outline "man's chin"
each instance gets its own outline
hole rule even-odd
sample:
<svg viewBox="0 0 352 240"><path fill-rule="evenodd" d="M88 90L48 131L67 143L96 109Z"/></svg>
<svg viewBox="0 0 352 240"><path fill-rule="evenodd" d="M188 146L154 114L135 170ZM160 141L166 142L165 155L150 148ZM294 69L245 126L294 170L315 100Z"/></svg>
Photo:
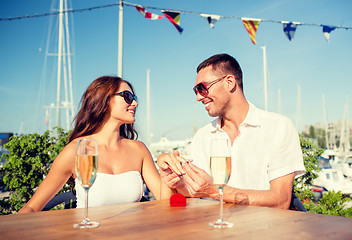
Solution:
<svg viewBox="0 0 352 240"><path fill-rule="evenodd" d="M211 117L217 117L218 115L219 114L209 111L208 110L208 115Z"/></svg>

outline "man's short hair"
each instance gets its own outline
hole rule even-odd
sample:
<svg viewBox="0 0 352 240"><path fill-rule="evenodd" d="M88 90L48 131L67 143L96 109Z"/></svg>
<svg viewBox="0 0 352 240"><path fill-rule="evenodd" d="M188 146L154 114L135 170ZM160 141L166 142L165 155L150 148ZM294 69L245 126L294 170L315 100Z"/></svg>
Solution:
<svg viewBox="0 0 352 240"><path fill-rule="evenodd" d="M197 68L197 73L204 68L210 66L212 66L212 71L215 72L219 72L223 74L231 74L235 76L236 78L236 82L243 91L242 72L241 67L235 58L227 54L223 53L224 54L217 54L212 56L205 60L202 63L201 62Z"/></svg>

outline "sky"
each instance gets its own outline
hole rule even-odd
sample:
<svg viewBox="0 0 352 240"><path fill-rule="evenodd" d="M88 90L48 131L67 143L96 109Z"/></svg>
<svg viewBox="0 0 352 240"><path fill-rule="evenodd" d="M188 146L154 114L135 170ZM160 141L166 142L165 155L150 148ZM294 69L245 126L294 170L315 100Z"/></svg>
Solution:
<svg viewBox="0 0 352 240"><path fill-rule="evenodd" d="M172 140L180 140L192 137L195 131L212 120L202 104L197 102L193 89L196 76L196 67L206 58L219 53L228 53L237 59L243 71L244 91L247 100L260 108L265 109L264 92L263 53L262 46L266 46L268 111L277 112L290 118L300 133L306 125L343 120L346 101L352 90L352 30L338 29L331 32L329 43L324 37L321 26L309 25L299 25L292 41L288 40L283 31L282 23L261 21L257 30L255 46L251 41L248 33L239 17L245 17L283 21L352 27L352 1L346 0L259 0L245 1L223 0L216 1L204 0L200 1L178 0L130 0L129 3L145 6L147 11L163 16L160 9L171 10L180 10L180 25L184 30L181 35L167 19L153 21L145 18L132 6L124 6L123 37L123 78L131 82L135 89L139 104L136 116L136 127L139 133L139 139L143 141L147 139L147 119L146 88L147 70L150 69L151 122L152 142L158 142L162 136ZM57 80L57 57L53 56L57 48L57 16L41 17L7 21L0 21L0 132L26 133L43 132L48 129L44 107L56 102ZM70 39L72 56L73 98L76 113L83 93L93 80L104 75L117 75L118 37L118 6L113 6L86 11L78 11L69 15ZM58 8L60 1L36 0L0 0L0 19L12 17L49 13ZM68 5L75 10L111 4L116 4L117 0L71 0ZM236 18L220 18L213 28L200 16L189 12L231 16ZM351 104L349 104L349 119L351 119ZM326 108L327 118L323 116ZM322 100L325 95L325 106Z"/></svg>

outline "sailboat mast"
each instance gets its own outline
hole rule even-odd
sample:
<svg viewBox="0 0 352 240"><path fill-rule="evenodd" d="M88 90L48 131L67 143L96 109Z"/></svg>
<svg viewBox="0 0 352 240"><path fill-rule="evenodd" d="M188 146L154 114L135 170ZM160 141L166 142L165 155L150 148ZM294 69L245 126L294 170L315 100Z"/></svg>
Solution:
<svg viewBox="0 0 352 240"><path fill-rule="evenodd" d="M117 71L117 75L122 78L123 64L123 0L120 0L119 5L119 15L118 34L118 62Z"/></svg>
<svg viewBox="0 0 352 240"><path fill-rule="evenodd" d="M326 148L329 149L330 149L330 142L328 136L328 123L327 116L326 107L325 98L325 94L323 94L322 97L322 101L323 109L325 124L325 134Z"/></svg>
<svg viewBox="0 0 352 240"><path fill-rule="evenodd" d="M351 130L350 132L349 117L349 96L347 93L346 98L346 110L345 108L346 113L346 117L345 121L346 127L346 135L347 133L346 140L346 152L349 152L351 148L350 139L350 134Z"/></svg>
<svg viewBox="0 0 352 240"><path fill-rule="evenodd" d="M59 7L59 12L58 43L58 48L56 56L57 56L57 93L56 106L53 104L44 108L56 108L56 126L63 127L61 124L61 108L65 108L66 119L65 117L66 123L65 124L67 130L71 129L71 123L73 118L74 112L73 100L72 79L71 59L70 44L69 29L68 18L68 11L67 0L60 0ZM61 99L61 89L62 79L63 77L64 91L64 100ZM51 121L51 116L47 118L50 119L49 130L52 130ZM51 114L51 109L50 111L50 116Z"/></svg>
<svg viewBox="0 0 352 240"><path fill-rule="evenodd" d="M198 106L194 105L194 135L197 131L197 107Z"/></svg>
<svg viewBox="0 0 352 240"><path fill-rule="evenodd" d="M61 70L62 50L62 44L63 24L63 0L60 0L59 15L59 30L58 49L58 53L57 72L57 126L60 126L60 102L61 102L60 98L60 94L61 90L60 91L61 85Z"/></svg>
<svg viewBox="0 0 352 240"><path fill-rule="evenodd" d="M282 90L278 89L278 113L281 114L281 91Z"/></svg>
<svg viewBox="0 0 352 240"><path fill-rule="evenodd" d="M262 46L261 48L263 49L263 68L264 72L263 70L264 76L264 94L265 106L265 110L268 111L268 107L267 90L267 74L266 57L266 46Z"/></svg>
<svg viewBox="0 0 352 240"><path fill-rule="evenodd" d="M69 110L68 105L69 107L68 96L67 79L67 66L66 59L67 53L65 50L63 53L63 67L64 87L64 91L65 101L62 102L62 104L65 109L66 115L66 126L68 130L69 128ZM63 41L63 49L67 48L66 47L65 41Z"/></svg>
<svg viewBox="0 0 352 240"><path fill-rule="evenodd" d="M148 69L147 72L147 82L146 86L147 106L147 146L149 147L151 143L151 122L150 105L150 69Z"/></svg>
<svg viewBox="0 0 352 240"><path fill-rule="evenodd" d="M346 100L344 112L344 116L341 128L340 137L340 147L339 147L341 152L349 152L350 150L349 130L348 117L348 95L346 95Z"/></svg>
<svg viewBox="0 0 352 240"><path fill-rule="evenodd" d="M70 105L67 107L71 110L69 115L70 117L69 119L72 121L74 113L73 94L72 78L71 59L71 51L69 33L68 16L68 12L66 11L65 12L65 21L66 39L66 45L67 49L66 54L67 58L68 70L69 88L70 100ZM65 0L65 10L68 10L67 9L67 0ZM70 127L71 126L68 126L68 130Z"/></svg>
<svg viewBox="0 0 352 240"><path fill-rule="evenodd" d="M302 130L300 129L301 125L300 127L301 121L301 92L300 85L298 82L297 87L297 104L296 108L297 106L296 119L296 127L297 131L298 131Z"/></svg>

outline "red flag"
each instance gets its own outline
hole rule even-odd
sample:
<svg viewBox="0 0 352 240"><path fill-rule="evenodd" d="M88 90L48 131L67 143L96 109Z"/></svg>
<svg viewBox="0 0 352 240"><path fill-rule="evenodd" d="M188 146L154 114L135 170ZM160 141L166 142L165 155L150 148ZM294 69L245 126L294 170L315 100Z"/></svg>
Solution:
<svg viewBox="0 0 352 240"><path fill-rule="evenodd" d="M145 8L141 6L135 6L135 7L144 17L148 19L155 20L163 19L164 17L165 16L160 16L156 14L146 11L145 12Z"/></svg>

